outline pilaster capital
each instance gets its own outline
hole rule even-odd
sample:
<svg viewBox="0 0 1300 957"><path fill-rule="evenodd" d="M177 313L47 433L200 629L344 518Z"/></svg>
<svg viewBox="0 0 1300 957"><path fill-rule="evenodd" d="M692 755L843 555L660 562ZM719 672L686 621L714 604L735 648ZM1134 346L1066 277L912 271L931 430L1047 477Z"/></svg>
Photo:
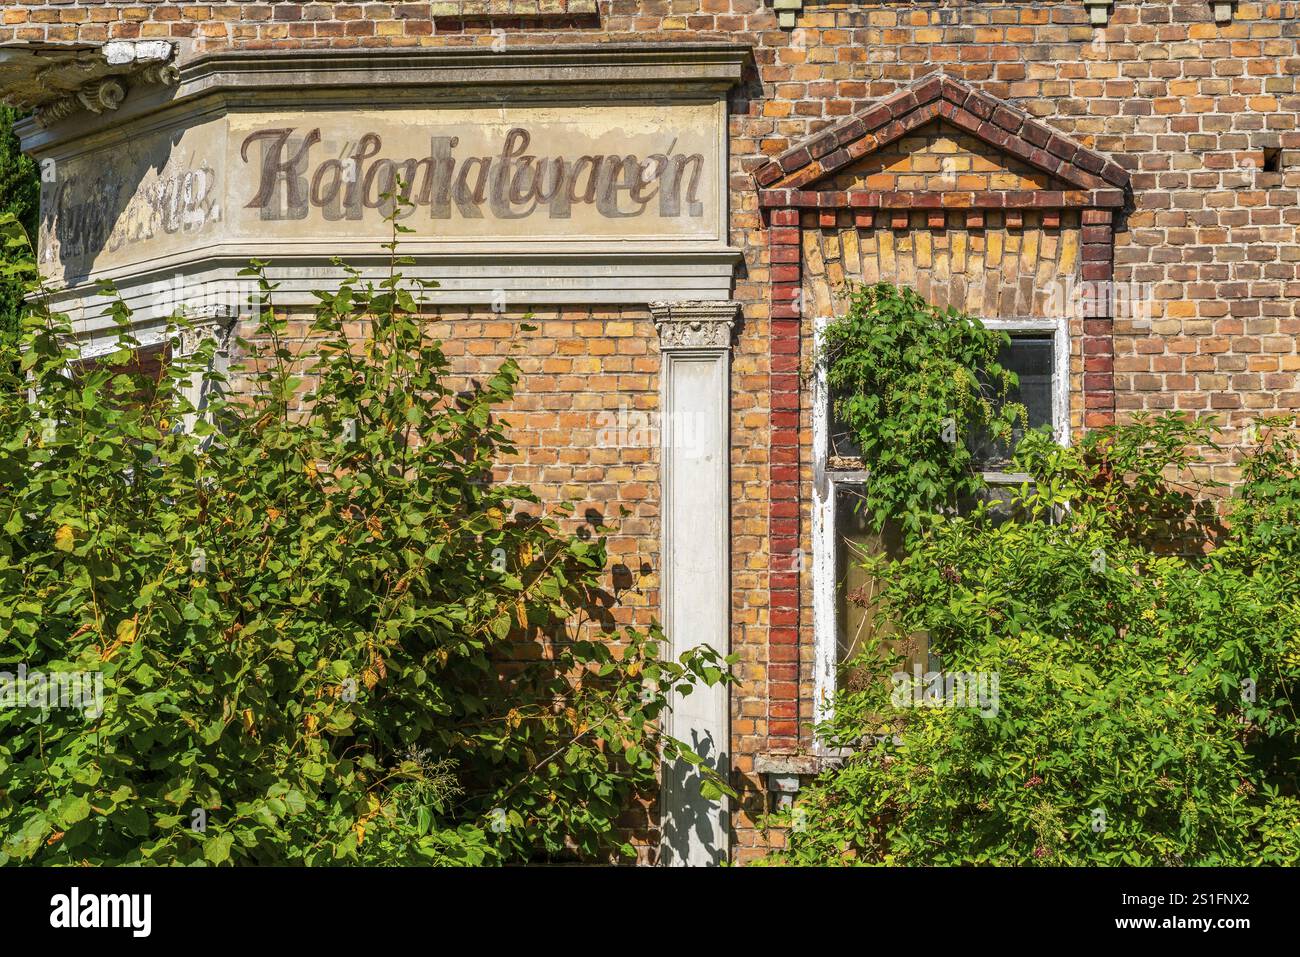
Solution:
<svg viewBox="0 0 1300 957"><path fill-rule="evenodd" d="M661 349L665 351L675 350L708 349L729 350L739 308L738 302L729 300L699 300L695 301L661 301L648 303L660 340Z"/></svg>

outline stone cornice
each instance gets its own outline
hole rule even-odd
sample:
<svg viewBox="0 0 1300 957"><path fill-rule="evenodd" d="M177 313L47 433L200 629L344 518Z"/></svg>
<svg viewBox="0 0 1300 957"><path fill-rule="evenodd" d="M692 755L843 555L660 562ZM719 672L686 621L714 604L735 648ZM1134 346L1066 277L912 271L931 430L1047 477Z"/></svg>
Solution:
<svg viewBox="0 0 1300 957"><path fill-rule="evenodd" d="M119 110L129 91L139 87L175 85L181 77L173 61L177 48L169 41L111 41L97 48L83 45L17 44L0 47L0 96L7 105L34 112L35 124L46 127L83 111L97 114Z"/></svg>
<svg viewBox="0 0 1300 957"><path fill-rule="evenodd" d="M648 303L660 340L662 350L687 349L729 349L739 304L731 300L676 301L675 302L657 301Z"/></svg>
<svg viewBox="0 0 1300 957"><path fill-rule="evenodd" d="M731 81L739 79L738 69L751 57L750 47L742 44L702 41L671 43L609 43L550 46L509 45L503 49L442 47L410 50L356 49L223 50L199 56L187 62L182 71L186 82L210 74L232 71L253 75L310 74L308 85L352 84L356 71L363 71L365 85L392 85L398 81L435 85L446 82L468 83L528 80L543 83L564 83L610 79L628 84L648 75L660 79Z"/></svg>
<svg viewBox="0 0 1300 957"><path fill-rule="evenodd" d="M304 97L325 99L334 103L374 106L378 94L384 105L456 103L489 104L499 99L526 100L662 99L666 94L682 97L718 97L739 82L752 53L746 45L702 42L665 44L606 44L557 47L508 47L504 50L439 48L415 50L233 50L203 54L181 65L177 87L149 96L132 96L110 120L91 116L47 133L29 120L17 125L27 150L72 137L97 134L135 118L176 109L194 109L193 100L210 97L245 103L303 105Z"/></svg>

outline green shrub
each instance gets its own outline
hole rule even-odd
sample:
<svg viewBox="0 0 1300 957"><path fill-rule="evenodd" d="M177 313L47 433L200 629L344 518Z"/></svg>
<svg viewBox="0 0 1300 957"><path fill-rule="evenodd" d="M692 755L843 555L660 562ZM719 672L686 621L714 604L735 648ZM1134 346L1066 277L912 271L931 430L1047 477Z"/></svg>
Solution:
<svg viewBox="0 0 1300 957"><path fill-rule="evenodd" d="M18 114L13 108L0 106L0 214L10 213L30 235L36 231L40 195L39 176L35 162L21 153L18 139L12 128ZM21 296L25 288L22 284L0 277L0 339L17 333Z"/></svg>
<svg viewBox="0 0 1300 957"><path fill-rule="evenodd" d="M1172 418L1095 433L1082 448L1060 449L1032 439L1017 464L1035 478L1017 497L1033 520L994 525L985 513L936 523L902 560L876 562L871 570L884 582L884 615L905 633L926 632L944 673L997 675L995 705L911 706L898 681L874 680L840 695L823 737L852 754L801 796L786 860L801 863L1024 864L1235 864L1300 862L1300 838L1288 823L1296 820L1296 717L1291 697L1300 673L1300 619L1289 569L1256 552L1243 552L1233 530L1218 550L1198 559L1159 554L1126 534L1152 511L1170 515L1184 502L1182 490L1156 491L1163 458L1182 460L1202 438L1202 430ZM896 674L902 658L877 643L854 665ZM1183 438L1176 455L1149 458L1154 433ZM1140 474L1110 471L1115 456L1146 462ZM1061 521L1048 520L1067 501L1072 508ZM1292 458L1266 480L1296 465ZM1240 501L1258 493L1252 482Z"/></svg>
<svg viewBox="0 0 1300 957"><path fill-rule="evenodd" d="M704 649L672 662L658 660L659 631L604 633L581 616L604 599L605 539L562 532L555 516L539 519L529 490L492 482L492 463L513 450L496 409L510 398L520 372L512 358L486 381L457 392L447 383L448 362L398 273L375 285L352 274L337 292L319 294L314 323L320 351L296 360L259 263L261 328L246 348L251 395L213 399L191 435L175 425L194 409L182 397L186 380L206 374L213 346L173 363L159 381L113 369L131 355L126 308L116 306L120 349L95 369L74 371L66 321L37 308L24 322L22 342L0 364L0 669L102 675L101 709L0 707L0 862L123 864L493 863L562 856L602 859L612 847L632 854L619 827L620 815L655 783L658 757L699 759L655 728L672 691L724 679L725 663ZM348 338L350 325L367 320L363 339Z"/></svg>
<svg viewBox="0 0 1300 957"><path fill-rule="evenodd" d="M770 822L790 829L787 848L769 861L798 864L1046 864L1300 864L1297 721L1293 702L1300 674L1300 607L1297 603L1296 517L1300 512L1300 447L1281 421L1268 422L1221 521L1212 505L1217 489L1192 478L1215 437L1211 426L1171 415L1089 433L1077 447L1059 447L1046 435L1031 432L1020 444L1013 467L1032 476L1013 498L1025 520L1000 523L985 506L964 517L935 512L908 541L906 555L871 558L867 571L880 583L877 637L845 670L857 677L834 698L833 716L817 733L843 757L802 792L794 808ZM937 660L925 674L904 670L909 643L884 640L897 635L926 636ZM908 434L906 423L876 421L863 435ZM877 415L930 421L937 412L901 407ZM904 505L924 497L924 487L891 496ZM901 360L909 369L929 362L914 355Z"/></svg>

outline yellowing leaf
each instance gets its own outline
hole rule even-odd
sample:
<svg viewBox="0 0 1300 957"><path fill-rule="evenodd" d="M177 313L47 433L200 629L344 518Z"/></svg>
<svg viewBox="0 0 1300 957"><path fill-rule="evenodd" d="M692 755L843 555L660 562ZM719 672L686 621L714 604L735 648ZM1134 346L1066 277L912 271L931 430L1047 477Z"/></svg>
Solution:
<svg viewBox="0 0 1300 957"><path fill-rule="evenodd" d="M128 644L134 641L137 633L138 624L137 617L133 617L119 622L116 628L115 635L118 642L122 644Z"/></svg>
<svg viewBox="0 0 1300 957"><path fill-rule="evenodd" d="M54 536L54 544L56 549L67 552L71 552L75 544L75 538L73 530L70 526L65 524L59 527Z"/></svg>

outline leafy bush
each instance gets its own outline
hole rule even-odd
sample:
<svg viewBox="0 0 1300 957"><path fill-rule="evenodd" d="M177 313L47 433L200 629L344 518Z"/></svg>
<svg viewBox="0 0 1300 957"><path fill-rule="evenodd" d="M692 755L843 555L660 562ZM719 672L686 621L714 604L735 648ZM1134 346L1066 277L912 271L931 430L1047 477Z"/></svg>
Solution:
<svg viewBox="0 0 1300 957"><path fill-rule="evenodd" d="M999 863L1155 863L1300 863L1297 725L1293 699L1300 672L1300 532L1300 442L1284 420L1265 420L1231 501L1202 476L1205 453L1217 450L1213 426L1172 414L1090 433L1076 447L1061 447L1043 432L1025 434L1012 468L1031 476L1009 503L1015 522L985 503L963 516L952 506L984 485L962 444L938 441L941 421L1008 435L1024 412L1005 402L1010 377L993 363L1000 340L977 320L929 307L917 294L884 284L852 290L847 315L829 325L824 355L839 417L861 445L868 475L863 503L877 529L894 519L905 529L904 547L865 560L876 624L846 667L830 720L815 733L840 756L775 823L790 827L788 846L770 861L794 863ZM928 645L931 668L905 670Z"/></svg>
<svg viewBox="0 0 1300 957"><path fill-rule="evenodd" d="M1300 864L1297 719L1293 702L1300 675L1300 607L1297 603L1296 517L1300 514L1300 444L1283 421L1266 421L1258 446L1243 466L1244 482L1218 512L1213 506L1218 488L1192 479L1216 436L1209 424L1171 415L1089 433L1077 447L1062 448L1045 435L1032 432L1021 441L1013 467L1032 476L1013 496L1021 522L999 522L985 505L966 516L935 512L909 537L906 555L870 558L866 571L879 582L877 635L845 670L856 678L834 700L833 716L817 733L843 757L802 792L794 809L771 822L790 828L787 847L770 861L799 864ZM908 655L923 636L938 659L927 672L904 670ZM858 420L864 437L911 434L904 423ZM938 407L888 413L916 417L924 444ZM928 494L925 487L890 496L896 507L910 508ZM908 370L933 364L915 354L899 360Z"/></svg>
<svg viewBox="0 0 1300 957"><path fill-rule="evenodd" d="M296 359L259 263L260 329L245 348L251 394L225 399L218 388L191 435L176 424L197 411L185 400L185 383L210 372L211 341L192 358L176 357L160 378L122 370L133 346L125 306L115 306L120 349L95 368L77 368L66 322L38 307L24 320L22 342L0 360L0 657L2 669L102 675L102 709L0 707L0 863L494 863L563 855L601 859L611 847L633 853L619 831L620 815L655 783L658 757L699 759L655 728L672 693L724 677L725 664L706 648L669 663L658 658L659 630L603 633L582 615L603 597L604 539L563 532L526 489L492 482L492 463L513 449L495 409L512 397L520 367L508 358L488 381L457 392L448 383L448 362L401 278L395 253L393 275L375 285L352 273L337 292L318 294L314 325L320 349Z"/></svg>
<svg viewBox="0 0 1300 957"><path fill-rule="evenodd" d="M0 106L0 213L9 213L29 232L35 232L39 205L39 176L35 162L21 153L18 139L12 128L18 113L13 108ZM22 294L26 288L20 283L6 280L0 277L0 340L17 332Z"/></svg>

